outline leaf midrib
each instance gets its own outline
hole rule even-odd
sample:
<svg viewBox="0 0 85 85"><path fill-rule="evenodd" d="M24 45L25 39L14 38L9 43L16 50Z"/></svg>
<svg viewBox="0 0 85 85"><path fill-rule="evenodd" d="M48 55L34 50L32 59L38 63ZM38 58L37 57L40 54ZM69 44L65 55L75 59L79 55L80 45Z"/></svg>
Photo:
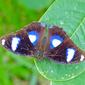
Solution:
<svg viewBox="0 0 85 85"><path fill-rule="evenodd" d="M85 16L84 16L81 21L78 25L76 29L74 31L70 37L71 40L75 35L76 33L79 29L82 24L85 20Z"/></svg>

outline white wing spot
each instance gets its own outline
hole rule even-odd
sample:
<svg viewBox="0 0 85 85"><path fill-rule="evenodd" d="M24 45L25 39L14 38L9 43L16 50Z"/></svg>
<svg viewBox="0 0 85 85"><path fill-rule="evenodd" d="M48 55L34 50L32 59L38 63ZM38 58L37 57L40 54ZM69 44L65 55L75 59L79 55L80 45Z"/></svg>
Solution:
<svg viewBox="0 0 85 85"><path fill-rule="evenodd" d="M5 39L2 39L2 45L5 45Z"/></svg>
<svg viewBox="0 0 85 85"><path fill-rule="evenodd" d="M29 35L29 38L32 44L33 43L35 42L37 38L36 39L36 35Z"/></svg>
<svg viewBox="0 0 85 85"><path fill-rule="evenodd" d="M14 52L17 48L18 43L19 45L20 39L21 38L15 37L14 37L13 36L12 41L11 47Z"/></svg>
<svg viewBox="0 0 85 85"><path fill-rule="evenodd" d="M66 52L66 54L67 60L66 58L67 62L69 62L73 59L75 52L75 50L71 48L68 48Z"/></svg>
<svg viewBox="0 0 85 85"><path fill-rule="evenodd" d="M84 59L84 55L81 55L80 61L83 61Z"/></svg>
<svg viewBox="0 0 85 85"><path fill-rule="evenodd" d="M59 46L62 42L61 41L57 39L53 39L52 42L53 46L55 47Z"/></svg>

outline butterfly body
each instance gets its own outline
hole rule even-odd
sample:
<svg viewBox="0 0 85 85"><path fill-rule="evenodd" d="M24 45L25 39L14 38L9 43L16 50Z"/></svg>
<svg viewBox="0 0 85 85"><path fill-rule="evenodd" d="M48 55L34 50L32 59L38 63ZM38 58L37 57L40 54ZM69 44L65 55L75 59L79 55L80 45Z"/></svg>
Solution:
<svg viewBox="0 0 85 85"><path fill-rule="evenodd" d="M13 33L3 37L0 40L2 45L7 49L13 52L13 53L29 56L42 57L40 58L46 57L53 60L58 62L61 63L78 63L79 61L83 61L85 58L84 59L85 53L76 46L66 33L65 31L57 26L54 26L47 28L47 26L39 22L34 22L20 30L14 34Z"/></svg>

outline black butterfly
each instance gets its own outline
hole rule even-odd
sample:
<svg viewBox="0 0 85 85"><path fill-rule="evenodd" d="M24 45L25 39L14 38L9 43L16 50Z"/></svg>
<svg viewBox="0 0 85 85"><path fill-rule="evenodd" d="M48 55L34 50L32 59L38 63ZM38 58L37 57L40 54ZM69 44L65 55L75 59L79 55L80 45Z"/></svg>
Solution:
<svg viewBox="0 0 85 85"><path fill-rule="evenodd" d="M46 57L53 60L57 61L61 63L78 63L79 61L83 61L85 58L85 53L76 46L69 37L63 30L64 29L62 29L57 26L53 26L49 28L47 28L47 26L39 22L34 22L32 23L20 30L14 34L13 33L1 38L0 41L3 46L7 49L13 52L14 53L28 56L32 56L41 57L41 58Z"/></svg>

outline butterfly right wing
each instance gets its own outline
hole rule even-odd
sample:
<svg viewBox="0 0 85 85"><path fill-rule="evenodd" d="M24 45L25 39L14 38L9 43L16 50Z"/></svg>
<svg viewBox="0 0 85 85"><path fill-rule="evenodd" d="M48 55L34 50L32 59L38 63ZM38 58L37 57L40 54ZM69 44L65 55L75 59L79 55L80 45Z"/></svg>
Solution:
<svg viewBox="0 0 85 85"><path fill-rule="evenodd" d="M81 61L85 60L85 52L84 52L76 46L66 33L63 31L64 30L56 26L51 27L53 28L49 28L48 42L48 46L45 52L45 56L50 59L51 59L60 63L75 63L73 62L77 63Z"/></svg>

